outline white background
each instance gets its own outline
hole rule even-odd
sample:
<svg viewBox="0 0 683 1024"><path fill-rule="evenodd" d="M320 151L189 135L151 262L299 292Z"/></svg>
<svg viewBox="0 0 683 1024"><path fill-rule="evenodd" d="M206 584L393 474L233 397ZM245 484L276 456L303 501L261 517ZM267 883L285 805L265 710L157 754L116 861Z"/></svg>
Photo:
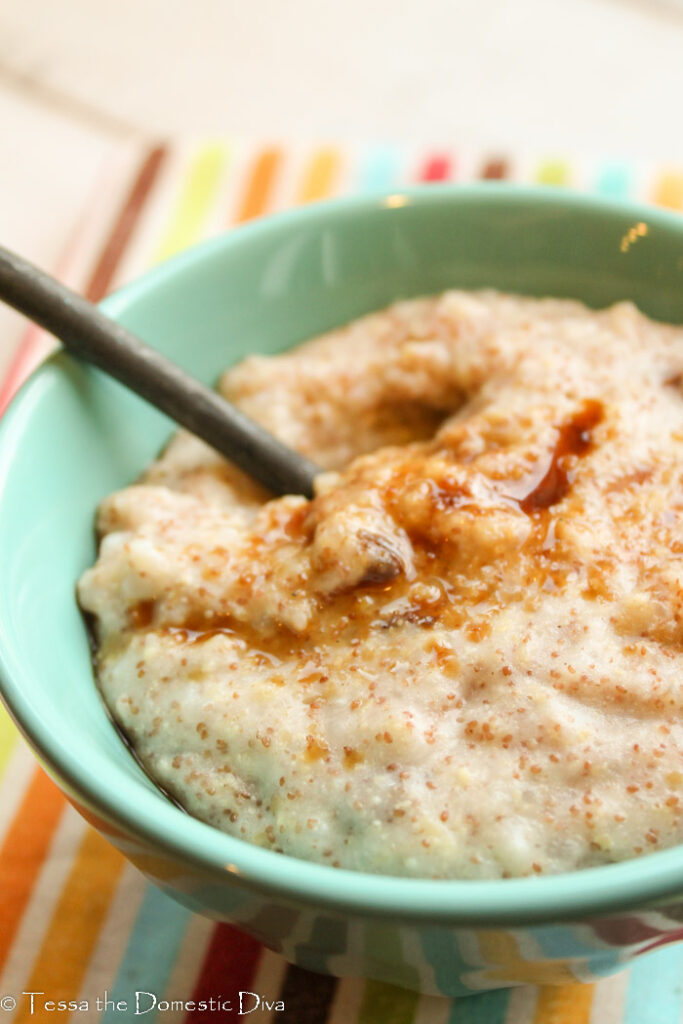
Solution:
<svg viewBox="0 0 683 1024"><path fill-rule="evenodd" d="M259 139L406 142L452 146L490 145L492 149L576 156L638 157L683 165L683 3L679 0L41 0L39 0L0 0L0 240L48 266L54 264L60 245L84 199L84 188L107 148L132 135L240 135ZM2 334L9 315L0 313L0 370L3 362Z"/></svg>

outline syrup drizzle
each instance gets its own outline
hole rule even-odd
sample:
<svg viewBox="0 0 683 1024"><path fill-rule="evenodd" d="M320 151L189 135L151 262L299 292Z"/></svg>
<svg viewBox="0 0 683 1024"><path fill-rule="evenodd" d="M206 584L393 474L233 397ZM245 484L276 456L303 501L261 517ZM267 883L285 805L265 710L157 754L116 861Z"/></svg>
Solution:
<svg viewBox="0 0 683 1024"><path fill-rule="evenodd" d="M593 399L584 401L580 409L567 421L558 427L556 443L551 456L549 465L543 477L530 492L518 500L520 508L527 514L546 509L556 504L566 496L572 484L571 469L571 458L587 454L593 446L592 431L602 420L604 415L604 408L601 402Z"/></svg>
<svg viewBox="0 0 683 1024"><path fill-rule="evenodd" d="M318 598L317 612L305 632L296 635L280 622L262 630L229 614L193 615L177 625L156 627L160 632L187 646L198 646L222 635L245 646L244 650L274 666L289 659L305 659L313 651L320 660L327 646L366 636L369 631L381 632L405 621L427 629L441 622L454 629L468 621L480 628L485 624L473 610L493 598L499 574L483 576L470 564L471 576L463 578L461 565L456 586L446 581L456 569L450 545L434 541L418 524L404 524L413 546L418 580L426 586L422 597L402 573L366 578L349 591ZM593 449L592 431L605 417L602 402L586 399L571 417L557 426L554 445L540 479L537 472L527 493L507 495L521 511L535 519L538 526L525 550L531 563L516 567L524 571L527 584L533 567L537 583L541 576L561 587L564 568L554 560L557 555L552 518L544 514L567 495L574 481L575 460ZM448 512L455 508L467 508L469 515L485 515L488 509L479 507L467 484L452 480L426 480L432 509ZM304 544L310 543L313 525L308 504L296 509L286 529L289 536L299 536ZM155 602L143 601L130 610L130 626L134 629L154 627ZM384 501L390 512L398 491L409 483L404 472L384 493ZM395 613L382 610L398 601Z"/></svg>

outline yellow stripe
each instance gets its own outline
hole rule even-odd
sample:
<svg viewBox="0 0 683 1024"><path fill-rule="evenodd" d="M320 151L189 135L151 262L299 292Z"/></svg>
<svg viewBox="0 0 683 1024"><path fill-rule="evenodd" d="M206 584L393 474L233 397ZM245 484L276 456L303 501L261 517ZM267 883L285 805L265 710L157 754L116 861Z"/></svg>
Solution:
<svg viewBox="0 0 683 1024"><path fill-rule="evenodd" d="M589 1024L595 986L591 984L573 984L558 986L545 986L540 989L539 996L532 1024Z"/></svg>
<svg viewBox="0 0 683 1024"><path fill-rule="evenodd" d="M660 177L655 188L654 195L654 201L659 205L676 210L683 210L683 173L679 172L665 172Z"/></svg>
<svg viewBox="0 0 683 1024"><path fill-rule="evenodd" d="M17 730L4 706L0 705L0 776L1 776L17 742L18 736Z"/></svg>
<svg viewBox="0 0 683 1024"><path fill-rule="evenodd" d="M536 180L540 184L560 186L567 185L569 181L569 172L567 164L563 161L559 160L549 160L543 162L539 167L536 174Z"/></svg>
<svg viewBox="0 0 683 1024"><path fill-rule="evenodd" d="M513 936L505 932L489 931L479 931L476 936L481 954L487 966L485 975L488 979L506 983L521 982L538 985L541 978L549 984L571 987L567 982L576 982L569 961L559 960L552 961L532 960L528 959L521 953Z"/></svg>
<svg viewBox="0 0 683 1024"><path fill-rule="evenodd" d="M341 163L340 153L335 149L327 148L316 152L305 170L302 183L297 196L297 202L304 203L323 199L329 197L335 190Z"/></svg>
<svg viewBox="0 0 683 1024"><path fill-rule="evenodd" d="M161 261L180 251L194 242L199 234L216 195L227 160L227 150L224 145L216 143L206 145L201 148L192 162L186 181L182 189L165 235L156 255L156 261Z"/></svg>
<svg viewBox="0 0 683 1024"><path fill-rule="evenodd" d="M76 1000L104 925L125 861L121 854L94 830L89 828L80 847L51 918L25 991L45 992L44 998L56 1001ZM191 244L202 234L206 219L216 198L227 161L227 148L219 143L201 147L183 178L178 198L156 256L156 260L162 260ZM42 1013L30 1015L30 1001L22 1001L15 1020L20 1023L42 1019ZM4 752L4 719L0 716L0 758Z"/></svg>
<svg viewBox="0 0 683 1024"><path fill-rule="evenodd" d="M76 1000L94 948L114 894L124 862L122 855L90 828L84 838L48 927L29 980L24 987L25 991L45 992L45 999L60 1000ZM29 1000L22 1000L14 1024L27 1024L43 1017L31 1016Z"/></svg>

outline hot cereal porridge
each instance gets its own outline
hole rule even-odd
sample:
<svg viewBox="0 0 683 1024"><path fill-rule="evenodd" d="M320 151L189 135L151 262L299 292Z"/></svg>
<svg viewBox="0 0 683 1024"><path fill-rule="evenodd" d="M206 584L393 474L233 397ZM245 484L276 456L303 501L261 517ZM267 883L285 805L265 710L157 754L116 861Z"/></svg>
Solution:
<svg viewBox="0 0 683 1024"><path fill-rule="evenodd" d="M268 848L336 866L424 877L492 878L556 872L630 858L683 841L683 603L682 599L683 329L650 322L627 302L596 313L576 302L452 291L438 297L402 302L275 358L250 357L223 376L220 391L285 441L325 467L314 500L269 497L202 443L181 432L137 484L107 498L99 508L100 556L79 582L79 602L95 621L98 677L104 698L147 770L193 814L214 826Z"/></svg>

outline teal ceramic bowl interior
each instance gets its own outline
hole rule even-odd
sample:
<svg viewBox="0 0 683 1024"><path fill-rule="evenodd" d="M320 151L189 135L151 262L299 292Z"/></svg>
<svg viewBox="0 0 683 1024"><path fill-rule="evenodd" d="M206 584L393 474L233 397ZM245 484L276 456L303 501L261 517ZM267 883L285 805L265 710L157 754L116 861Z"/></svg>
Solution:
<svg viewBox="0 0 683 1024"><path fill-rule="evenodd" d="M683 912L683 847L625 863L561 876L492 882L424 881L366 875L303 862L243 843L192 819L167 801L143 774L111 725L93 682L86 633L74 599L75 580L94 559L93 515L100 498L132 481L161 448L173 426L164 416L98 373L59 353L47 361L21 391L0 424L0 673L4 701L40 759L77 806L166 891L197 911L235 921L304 966L372 976L446 994L522 980L556 980L546 965L581 978L613 970L645 946L635 920L656 906L664 935L678 939ZM674 215L550 190L488 185L466 187L430 186L382 198L354 199L308 207L238 229L166 263L105 301L105 310L201 379L213 383L221 370L248 352L274 352L397 299L458 287L492 287L537 295L574 296L596 307L629 298L652 317L683 323L683 220ZM520 947L502 958L482 953L485 938L498 935ZM316 921L332 921L345 939L326 940ZM535 973L519 968L531 959L519 937L534 942ZM479 942L477 960L462 951L473 934ZM364 939L351 941L355 926L366 930ZM413 941L420 956L406 951Z"/></svg>

